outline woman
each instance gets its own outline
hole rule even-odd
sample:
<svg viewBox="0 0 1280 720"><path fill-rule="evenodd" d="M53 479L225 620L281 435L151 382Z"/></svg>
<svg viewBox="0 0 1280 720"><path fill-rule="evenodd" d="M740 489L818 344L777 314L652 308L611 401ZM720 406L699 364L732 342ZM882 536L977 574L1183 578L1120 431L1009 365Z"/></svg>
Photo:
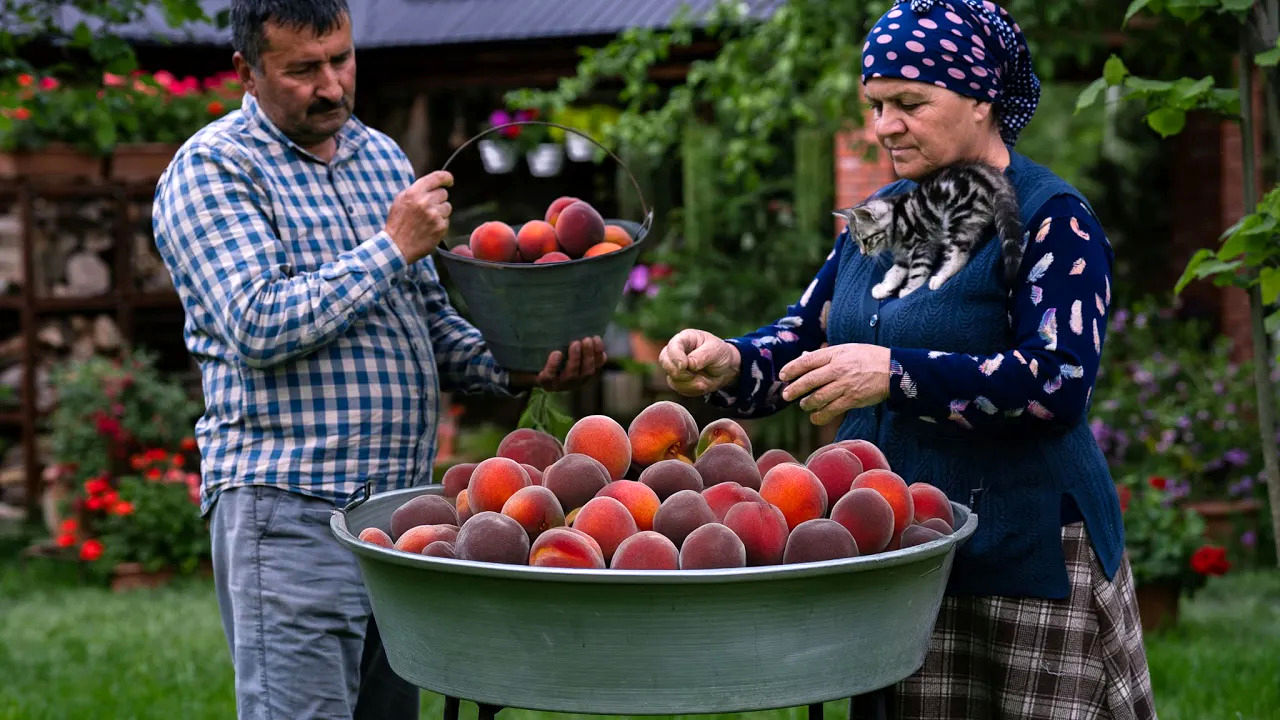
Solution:
<svg viewBox="0 0 1280 720"><path fill-rule="evenodd" d="M1155 715L1116 491L1084 417L1097 371L1111 298L1111 249L1089 205L1073 187L1011 149L1034 111L1040 90L1021 31L1002 8L975 0L914 0L896 4L875 24L864 47L862 79L879 141L888 151L900 180L876 194L902 193L935 170L964 161L981 161L1004 171L1017 192L1027 248L1013 288L1001 281L1000 242L984 241L963 269L937 289L876 301L869 292L892 264L888 257L864 257L845 232L801 300L779 322L727 342L701 330L684 330L672 338L659 357L672 389L687 395L709 394L711 401L745 416L766 414L796 400L817 425L844 416L837 437L873 440L907 482L929 481L978 513L978 532L959 550L924 667L896 687L894 705L900 718L1143 718Z"/></svg>

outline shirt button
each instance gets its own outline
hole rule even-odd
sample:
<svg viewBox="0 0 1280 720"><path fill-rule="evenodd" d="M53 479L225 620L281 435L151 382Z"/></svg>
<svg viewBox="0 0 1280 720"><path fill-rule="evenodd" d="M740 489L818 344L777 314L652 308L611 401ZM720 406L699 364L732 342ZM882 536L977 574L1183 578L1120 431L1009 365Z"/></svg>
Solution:
<svg viewBox="0 0 1280 720"><path fill-rule="evenodd" d="M869 321L869 326L873 328L877 326L878 322L878 314L873 314Z"/></svg>

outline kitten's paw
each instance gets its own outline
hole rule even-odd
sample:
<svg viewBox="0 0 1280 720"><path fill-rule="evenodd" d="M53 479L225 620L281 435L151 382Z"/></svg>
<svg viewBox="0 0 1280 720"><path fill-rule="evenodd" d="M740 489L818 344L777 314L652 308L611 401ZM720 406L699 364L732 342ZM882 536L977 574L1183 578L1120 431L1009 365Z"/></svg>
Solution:
<svg viewBox="0 0 1280 720"><path fill-rule="evenodd" d="M914 292L918 287L905 287L898 292L898 297L902 298L907 296Z"/></svg>
<svg viewBox="0 0 1280 720"><path fill-rule="evenodd" d="M930 278L928 282L928 286L930 290L937 290L946 282L947 278L942 278L935 276Z"/></svg>
<svg viewBox="0 0 1280 720"><path fill-rule="evenodd" d="M884 299L892 294L892 290L880 285L876 285L871 290L871 294L873 298L879 300Z"/></svg>

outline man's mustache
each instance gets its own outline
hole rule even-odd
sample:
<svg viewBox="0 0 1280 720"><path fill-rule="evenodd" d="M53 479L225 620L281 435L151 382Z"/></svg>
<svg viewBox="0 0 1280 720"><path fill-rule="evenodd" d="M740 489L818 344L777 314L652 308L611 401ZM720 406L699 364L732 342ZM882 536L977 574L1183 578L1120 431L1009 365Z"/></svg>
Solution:
<svg viewBox="0 0 1280 720"><path fill-rule="evenodd" d="M307 114L320 114L329 112L338 109L349 109L345 97L337 102L332 102L323 100L315 103L308 108Z"/></svg>

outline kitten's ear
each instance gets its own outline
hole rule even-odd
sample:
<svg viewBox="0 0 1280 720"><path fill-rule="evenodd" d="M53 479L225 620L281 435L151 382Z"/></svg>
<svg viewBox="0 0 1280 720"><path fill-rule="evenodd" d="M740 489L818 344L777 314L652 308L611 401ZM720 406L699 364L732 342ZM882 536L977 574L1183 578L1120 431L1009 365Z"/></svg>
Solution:
<svg viewBox="0 0 1280 720"><path fill-rule="evenodd" d="M851 235L855 233L853 208L846 208L842 209L839 209L832 212L833 216L844 219L847 225L847 228Z"/></svg>

